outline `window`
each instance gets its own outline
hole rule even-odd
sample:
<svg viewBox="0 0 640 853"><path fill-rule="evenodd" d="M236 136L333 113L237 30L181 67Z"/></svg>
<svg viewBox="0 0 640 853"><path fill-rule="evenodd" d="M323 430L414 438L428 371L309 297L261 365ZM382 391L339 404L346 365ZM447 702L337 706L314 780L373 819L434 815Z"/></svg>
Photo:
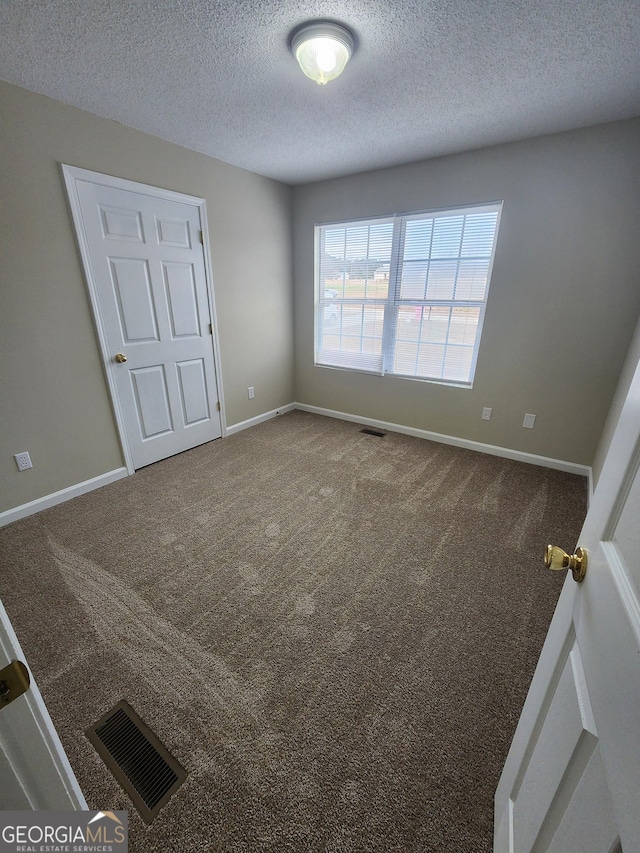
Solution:
<svg viewBox="0 0 640 853"><path fill-rule="evenodd" d="M315 365L343 368L471 386L475 370L501 212L501 203L459 209L322 225L316 226L316 284Z"/></svg>

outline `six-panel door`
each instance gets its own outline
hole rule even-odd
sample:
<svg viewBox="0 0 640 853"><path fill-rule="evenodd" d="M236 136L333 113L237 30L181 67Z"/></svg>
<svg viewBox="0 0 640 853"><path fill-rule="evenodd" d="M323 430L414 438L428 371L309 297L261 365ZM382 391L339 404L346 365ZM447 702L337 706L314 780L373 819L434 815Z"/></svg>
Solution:
<svg viewBox="0 0 640 853"><path fill-rule="evenodd" d="M135 469L221 436L221 429L210 326L211 320L202 247L200 214L197 206L78 179L77 188L103 330L106 337L128 443Z"/></svg>

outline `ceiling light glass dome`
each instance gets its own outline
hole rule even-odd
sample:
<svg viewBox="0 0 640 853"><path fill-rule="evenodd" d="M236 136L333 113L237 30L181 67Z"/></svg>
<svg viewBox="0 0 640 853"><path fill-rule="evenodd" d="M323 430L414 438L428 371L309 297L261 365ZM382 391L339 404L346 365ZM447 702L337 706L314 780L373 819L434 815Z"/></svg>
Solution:
<svg viewBox="0 0 640 853"><path fill-rule="evenodd" d="M295 30L291 37L291 48L304 74L322 86L339 76L344 69L353 52L354 46L354 37L344 26L330 22L317 21L305 24Z"/></svg>

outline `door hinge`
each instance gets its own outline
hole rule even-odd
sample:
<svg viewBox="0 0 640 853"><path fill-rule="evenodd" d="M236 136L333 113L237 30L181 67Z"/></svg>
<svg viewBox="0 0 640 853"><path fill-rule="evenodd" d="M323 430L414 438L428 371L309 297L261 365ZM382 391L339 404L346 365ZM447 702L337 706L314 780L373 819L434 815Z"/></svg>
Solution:
<svg viewBox="0 0 640 853"><path fill-rule="evenodd" d="M203 246L204 244L204 234L202 230L201 229L199 233L200 235L200 241Z"/></svg>
<svg viewBox="0 0 640 853"><path fill-rule="evenodd" d="M219 400L217 403L217 410L220 411L221 411L221 404Z"/></svg>
<svg viewBox="0 0 640 853"><path fill-rule="evenodd" d="M20 661L12 661L9 665L0 670L0 709L3 708L28 690L30 685L30 676L26 666Z"/></svg>
<svg viewBox="0 0 640 853"><path fill-rule="evenodd" d="M212 336L213 334L213 327L211 322L209 325L209 332Z"/></svg>

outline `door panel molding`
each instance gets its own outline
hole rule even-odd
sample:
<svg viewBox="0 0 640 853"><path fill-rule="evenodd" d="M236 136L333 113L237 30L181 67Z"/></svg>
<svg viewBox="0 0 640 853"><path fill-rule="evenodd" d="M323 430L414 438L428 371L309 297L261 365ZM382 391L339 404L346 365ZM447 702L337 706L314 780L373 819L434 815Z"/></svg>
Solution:
<svg viewBox="0 0 640 853"><path fill-rule="evenodd" d="M632 580L626 567L622 552L615 541L606 541L601 545L606 558L612 581L615 586L627 619L635 634L637 644L640 649L640 602Z"/></svg>

